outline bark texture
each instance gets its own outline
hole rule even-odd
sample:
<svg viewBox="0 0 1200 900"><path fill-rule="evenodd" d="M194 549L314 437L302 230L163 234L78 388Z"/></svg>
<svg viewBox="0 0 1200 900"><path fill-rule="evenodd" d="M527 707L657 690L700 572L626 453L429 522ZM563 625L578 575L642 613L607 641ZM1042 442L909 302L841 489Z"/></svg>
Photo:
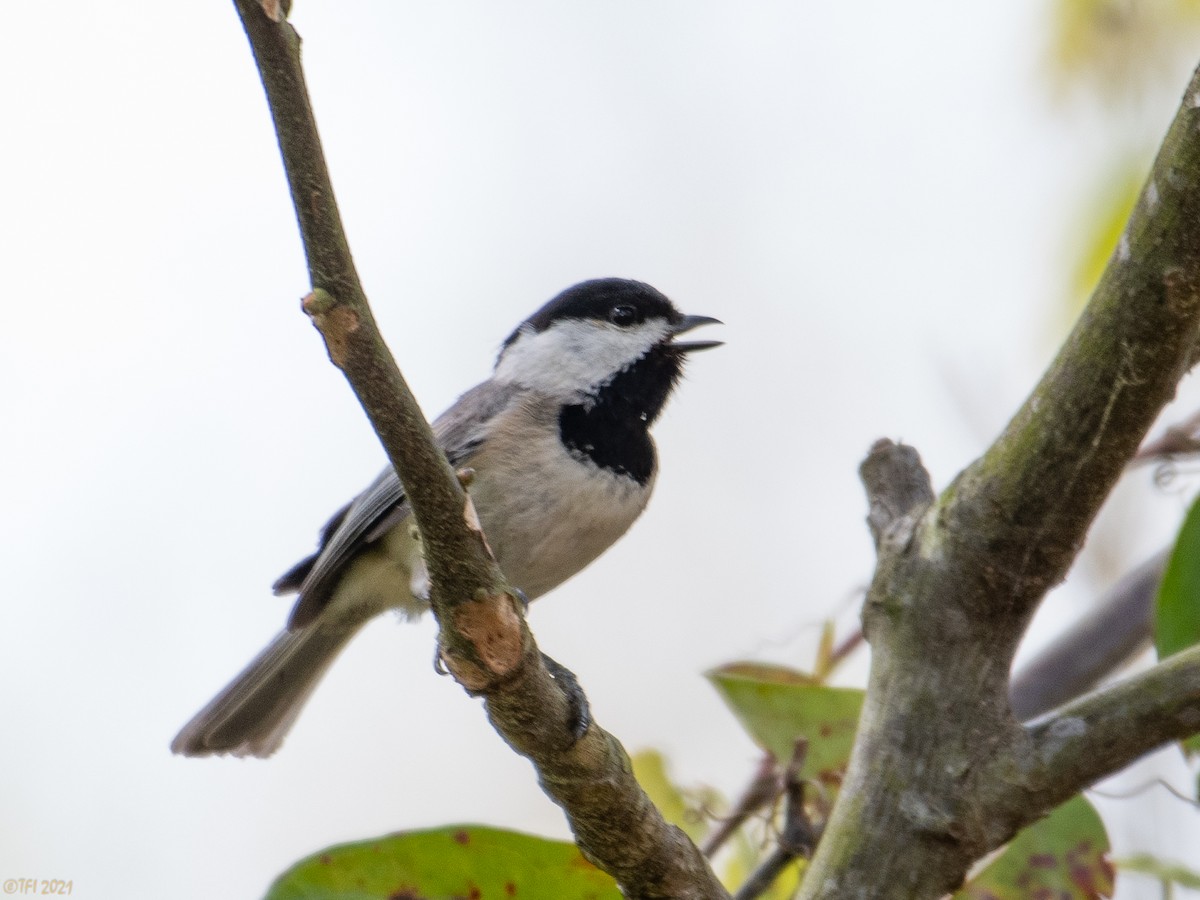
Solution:
<svg viewBox="0 0 1200 900"><path fill-rule="evenodd" d="M879 560L862 618L873 653L867 701L846 782L801 891L802 898L938 898L958 887L971 864L1061 801L1161 744L1200 729L1200 699L1196 677L1200 650L1179 655L1142 676L1084 699L1029 727L1020 725L1009 704L1009 674L1013 653L1039 601L1067 572L1097 511L1195 357L1200 311L1200 79L1194 76L1126 229L1097 290L1050 369L995 443L935 499L912 485L929 482L912 451L881 441L863 466Z"/></svg>
<svg viewBox="0 0 1200 900"><path fill-rule="evenodd" d="M519 602L491 557L461 484L434 442L430 428L377 329L353 263L336 204L300 64L300 38L286 20L286 6L275 0L235 0L266 90L306 254L312 288L302 305L323 337L331 360L342 370L366 412L402 482L422 536L432 584L432 605L439 624L440 655L449 670L470 692L484 697L489 717L504 740L533 762L545 791L564 809L583 854L615 877L631 898L728 898L700 852L680 830L666 823L634 779L628 758L618 741L593 722L582 736L575 735L582 695L572 680L552 676L525 623Z"/></svg>

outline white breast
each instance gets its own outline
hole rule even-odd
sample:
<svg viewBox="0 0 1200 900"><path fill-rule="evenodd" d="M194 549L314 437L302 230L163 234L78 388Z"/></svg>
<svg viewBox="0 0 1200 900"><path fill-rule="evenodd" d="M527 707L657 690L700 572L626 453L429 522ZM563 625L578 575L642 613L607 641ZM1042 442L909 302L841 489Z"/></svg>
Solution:
<svg viewBox="0 0 1200 900"><path fill-rule="evenodd" d="M470 488L485 533L505 576L531 599L544 594L585 567L622 536L645 508L654 480L644 485L571 455L558 438L556 405L528 403L515 404L503 413L492 430L485 448L469 463L478 473Z"/></svg>

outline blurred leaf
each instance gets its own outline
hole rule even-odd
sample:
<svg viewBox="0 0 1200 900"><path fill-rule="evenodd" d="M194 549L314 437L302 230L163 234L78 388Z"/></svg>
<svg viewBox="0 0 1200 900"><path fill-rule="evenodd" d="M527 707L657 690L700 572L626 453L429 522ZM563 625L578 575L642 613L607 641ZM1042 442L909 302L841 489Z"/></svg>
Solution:
<svg viewBox="0 0 1200 900"><path fill-rule="evenodd" d="M1156 650L1160 660L1200 643L1200 496L1193 503L1179 532L1156 598L1154 635ZM1183 742L1184 750L1189 753L1200 752L1200 735L1194 735Z"/></svg>
<svg viewBox="0 0 1200 900"><path fill-rule="evenodd" d="M827 620L823 625L817 651L816 660L814 664L814 680L824 682L834 667L833 657L835 642L835 625L831 620Z"/></svg>
<svg viewBox="0 0 1200 900"><path fill-rule="evenodd" d="M1077 796L1055 810L1047 817L1021 831L987 867L954 896L954 900L1022 900L1042 896L1065 900L1097 900L1111 896L1113 889L1113 867L1107 856L1109 845L1103 824L1095 810L1085 798Z"/></svg>
<svg viewBox="0 0 1200 900"><path fill-rule="evenodd" d="M747 847L743 845L743 841L738 842L737 852L730 854L720 877L723 885L732 893L744 882L753 869L758 856L747 851Z"/></svg>
<svg viewBox="0 0 1200 900"><path fill-rule="evenodd" d="M1195 0L1157 0L1153 3L1134 0L1055 0L1051 7L1051 26L1047 58L1055 87L1084 86L1109 99L1138 103L1142 100L1146 88L1152 86L1173 68L1165 62L1192 52L1200 10Z"/></svg>
<svg viewBox="0 0 1200 900"><path fill-rule="evenodd" d="M673 783L668 776L665 757L658 750L646 749L632 755L631 760L635 776L644 790L667 821L681 828L693 842L699 842L708 830L708 823L697 815L693 804L689 802L687 794Z"/></svg>
<svg viewBox="0 0 1200 900"><path fill-rule="evenodd" d="M1152 876L1162 881L1173 883L1185 888L1200 889L1200 874L1175 863L1170 863L1147 854L1141 854L1117 861L1117 868L1123 871L1136 872Z"/></svg>
<svg viewBox="0 0 1200 900"><path fill-rule="evenodd" d="M487 827L468 825L394 834L380 839L333 847L302 860L276 880L265 900L458 900L469 897L518 897L527 900L620 900L621 895L613 880L582 857L575 845Z"/></svg>
<svg viewBox="0 0 1200 900"><path fill-rule="evenodd" d="M1200 497L1192 503L1177 537L1160 586L1156 600L1155 644L1159 658L1163 659L1200 642Z"/></svg>
<svg viewBox="0 0 1200 900"><path fill-rule="evenodd" d="M1070 305L1066 319L1070 322L1074 320L1094 290L1120 239L1146 179L1150 165L1140 158L1120 162L1104 175L1090 193L1092 199L1074 232L1078 237L1079 252L1072 276Z"/></svg>
<svg viewBox="0 0 1200 900"><path fill-rule="evenodd" d="M709 672L708 676L750 735L764 748L785 764L791 759L796 740L804 737L808 742L808 751L799 777L839 783L849 758L864 697L862 690L817 685L811 676L779 666L753 663L733 663Z"/></svg>
<svg viewBox="0 0 1200 900"><path fill-rule="evenodd" d="M799 888L803 873L807 867L809 861L803 859L799 859L793 863L787 866L784 870L776 879L771 888L764 896L768 900L793 900L796 896Z"/></svg>
<svg viewBox="0 0 1200 900"><path fill-rule="evenodd" d="M1138 16L1129 3L1121 0L1057 0L1052 5L1052 17L1050 57L1060 75L1080 77L1096 70L1118 68L1115 63L1124 61L1128 55L1128 48L1135 43Z"/></svg>

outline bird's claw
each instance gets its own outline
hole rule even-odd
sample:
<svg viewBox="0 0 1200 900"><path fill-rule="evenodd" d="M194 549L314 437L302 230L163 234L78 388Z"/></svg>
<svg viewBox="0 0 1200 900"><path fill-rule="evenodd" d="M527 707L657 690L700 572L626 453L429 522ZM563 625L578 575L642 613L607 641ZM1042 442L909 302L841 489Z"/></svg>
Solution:
<svg viewBox="0 0 1200 900"><path fill-rule="evenodd" d="M544 653L541 653L542 660L551 677L558 683L566 696L569 705L568 728L573 738L573 742L577 742L585 736L592 722L589 703L574 673Z"/></svg>

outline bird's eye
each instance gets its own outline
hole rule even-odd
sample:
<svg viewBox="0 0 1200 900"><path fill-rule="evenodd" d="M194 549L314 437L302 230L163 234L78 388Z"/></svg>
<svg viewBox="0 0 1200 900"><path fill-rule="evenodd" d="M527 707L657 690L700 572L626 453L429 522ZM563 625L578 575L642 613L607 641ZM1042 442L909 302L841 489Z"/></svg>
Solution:
<svg viewBox="0 0 1200 900"><path fill-rule="evenodd" d="M613 307L609 314L609 320L614 324L621 327L626 327L635 323L638 317L636 308L629 305L621 305Z"/></svg>

